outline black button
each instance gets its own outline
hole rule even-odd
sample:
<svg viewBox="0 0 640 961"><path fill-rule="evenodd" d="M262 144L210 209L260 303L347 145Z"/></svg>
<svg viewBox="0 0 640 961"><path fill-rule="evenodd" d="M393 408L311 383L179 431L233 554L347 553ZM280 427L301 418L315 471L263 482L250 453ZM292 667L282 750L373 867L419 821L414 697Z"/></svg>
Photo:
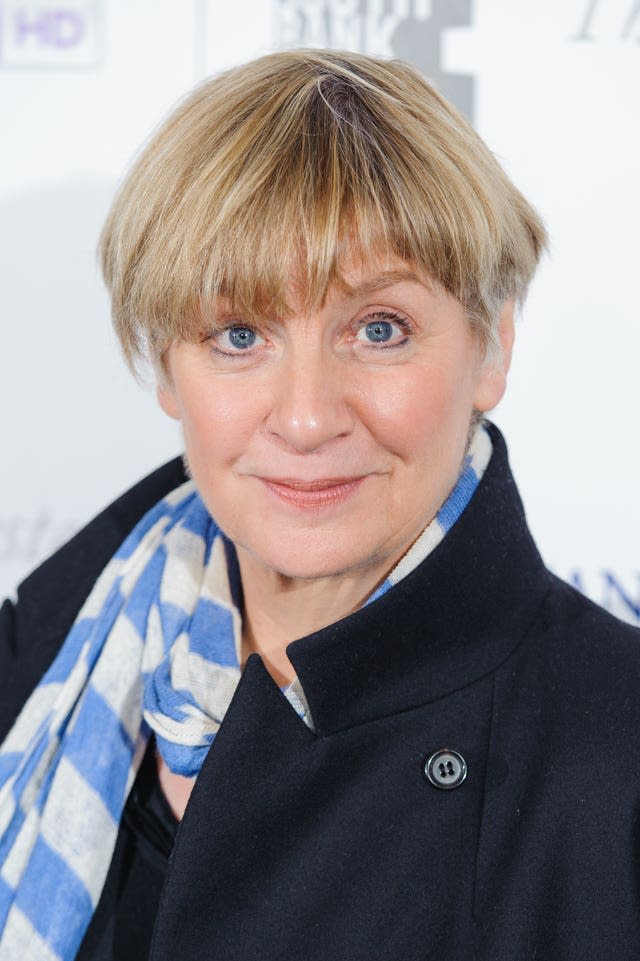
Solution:
<svg viewBox="0 0 640 961"><path fill-rule="evenodd" d="M467 765L463 757L455 751L445 748L432 753L425 763L425 773L427 778L433 786L445 790L451 790L462 784L467 775Z"/></svg>

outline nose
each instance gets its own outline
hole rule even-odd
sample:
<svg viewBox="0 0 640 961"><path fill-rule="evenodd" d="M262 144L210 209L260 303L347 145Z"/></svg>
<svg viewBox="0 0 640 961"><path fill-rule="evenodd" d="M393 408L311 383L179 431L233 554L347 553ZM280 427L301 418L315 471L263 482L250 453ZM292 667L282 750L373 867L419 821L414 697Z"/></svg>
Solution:
<svg viewBox="0 0 640 961"><path fill-rule="evenodd" d="M294 351L279 364L276 372L272 406L266 421L267 429L291 449L300 453L310 453L319 450L336 439L350 434L354 426L354 417L348 398L349 387L348 372L340 362L316 343L303 351Z"/></svg>

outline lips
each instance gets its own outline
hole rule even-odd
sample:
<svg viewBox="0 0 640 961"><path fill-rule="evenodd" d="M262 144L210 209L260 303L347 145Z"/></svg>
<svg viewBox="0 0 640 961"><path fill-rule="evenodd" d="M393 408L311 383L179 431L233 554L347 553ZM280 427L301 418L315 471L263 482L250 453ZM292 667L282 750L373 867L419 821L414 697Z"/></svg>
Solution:
<svg viewBox="0 0 640 961"><path fill-rule="evenodd" d="M325 507L342 503L355 493L364 481L366 476L357 477L344 477L324 478L307 481L294 478L259 478L269 492L281 502L300 508Z"/></svg>
<svg viewBox="0 0 640 961"><path fill-rule="evenodd" d="M363 477L339 477L335 478L318 479L309 481L287 478L262 478L265 482L282 487L287 487L294 490L307 491L325 490L333 487L337 487L354 483Z"/></svg>

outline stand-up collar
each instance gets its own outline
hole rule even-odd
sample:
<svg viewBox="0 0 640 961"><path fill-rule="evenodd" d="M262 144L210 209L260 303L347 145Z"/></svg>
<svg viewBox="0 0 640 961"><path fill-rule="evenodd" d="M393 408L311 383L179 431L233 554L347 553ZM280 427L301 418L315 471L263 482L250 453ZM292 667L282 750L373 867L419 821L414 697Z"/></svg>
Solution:
<svg viewBox="0 0 640 961"><path fill-rule="evenodd" d="M549 576L528 530L522 504L509 467L506 446L498 429L490 425L494 452L480 484L460 519L439 546L409 575L378 600L326 628L291 643L286 651L304 689L317 735L321 736L379 717L434 700L468 684L497 667L521 641L549 585Z"/></svg>

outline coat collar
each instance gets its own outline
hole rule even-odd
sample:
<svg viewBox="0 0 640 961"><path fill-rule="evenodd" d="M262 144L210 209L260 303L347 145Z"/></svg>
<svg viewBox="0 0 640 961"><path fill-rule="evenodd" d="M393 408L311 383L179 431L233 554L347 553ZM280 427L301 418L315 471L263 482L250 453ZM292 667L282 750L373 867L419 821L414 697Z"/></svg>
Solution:
<svg viewBox="0 0 640 961"><path fill-rule="evenodd" d="M551 582L526 525L523 507L508 462L506 446L498 429L490 425L494 453L479 486L462 515L441 543L413 572L376 601L328 627L291 643L286 650L305 692L317 736L321 736L437 699L473 682L497 667L522 640Z"/></svg>

